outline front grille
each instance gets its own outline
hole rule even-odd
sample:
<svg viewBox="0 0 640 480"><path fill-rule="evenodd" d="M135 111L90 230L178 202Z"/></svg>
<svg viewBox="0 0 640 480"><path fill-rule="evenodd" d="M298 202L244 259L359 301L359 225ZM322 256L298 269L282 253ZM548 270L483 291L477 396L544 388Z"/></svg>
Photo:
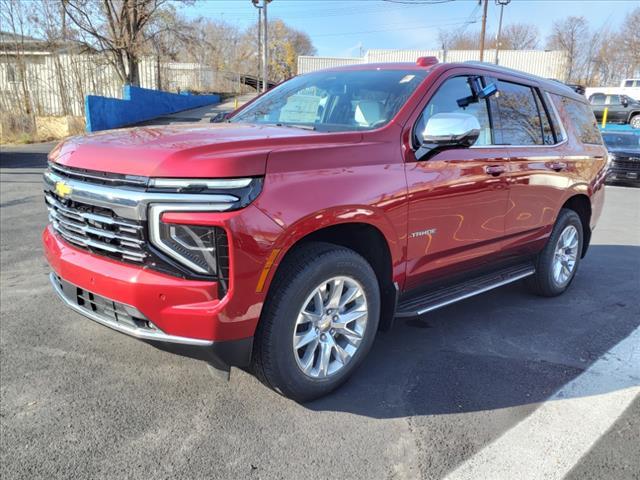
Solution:
<svg viewBox="0 0 640 480"><path fill-rule="evenodd" d="M119 188L113 190L122 192L147 191L148 178L68 167L49 162L50 172L57 177L45 187L45 198L52 227L66 242L96 254L122 261L144 266L170 275L197 279L210 280L211 276L198 274L161 251L149 241L147 221L118 216L112 209L90 204L91 198L73 195L69 198L62 198L52 186L59 179L97 184ZM220 293L225 294L229 286L229 242L224 228L211 226L215 237L216 263L218 267L215 277L220 281ZM167 194L167 198L161 198L165 202L171 202L171 194ZM109 205L108 195L101 204Z"/></svg>
<svg viewBox="0 0 640 480"><path fill-rule="evenodd" d="M111 210L74 201L62 199L53 192L47 191L45 197L49 213L49 218L54 228L65 240L84 249L120 260L138 263L144 262L147 256L143 234L143 226L131 220L118 217Z"/></svg>
<svg viewBox="0 0 640 480"><path fill-rule="evenodd" d="M613 160L611 164L610 169L619 172L640 172L640 161L636 161L631 159L620 159L616 158L618 159Z"/></svg>

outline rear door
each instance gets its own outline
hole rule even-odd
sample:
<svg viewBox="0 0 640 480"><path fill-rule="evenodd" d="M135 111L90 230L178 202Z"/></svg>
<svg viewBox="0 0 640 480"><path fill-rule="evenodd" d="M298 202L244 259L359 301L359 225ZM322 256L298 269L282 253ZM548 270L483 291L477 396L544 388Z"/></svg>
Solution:
<svg viewBox="0 0 640 480"><path fill-rule="evenodd" d="M416 138L412 140L413 146L406 149L406 171L409 193L409 207L407 253L407 289L454 274L481 267L494 259L504 235L504 220L507 207L508 193L506 178L508 166L507 150L494 147L489 103L485 100L479 100L461 108L457 101L473 95L469 83L470 74L451 73L435 86L436 90L406 128L404 138L421 133L428 119L434 114L455 112L473 114L481 125L481 134L473 147L444 150L426 159L417 161L412 151L420 141Z"/></svg>
<svg viewBox="0 0 640 480"><path fill-rule="evenodd" d="M608 95L607 98L606 106L608 109L608 116L607 114L608 121L618 123L626 123L627 118L628 110L622 103L620 95Z"/></svg>
<svg viewBox="0 0 640 480"><path fill-rule="evenodd" d="M496 100L499 119L496 135L498 142L508 147L511 162L508 176L509 190L509 205L505 220L505 235L504 252L516 256L527 254L537 250L540 241L547 236L555 220L555 216L567 187L567 170L569 166L565 160L566 148L566 135L559 127L559 123L554 120L550 100L544 96L534 83L529 83L521 79L515 80L499 79L498 84L499 95Z"/></svg>

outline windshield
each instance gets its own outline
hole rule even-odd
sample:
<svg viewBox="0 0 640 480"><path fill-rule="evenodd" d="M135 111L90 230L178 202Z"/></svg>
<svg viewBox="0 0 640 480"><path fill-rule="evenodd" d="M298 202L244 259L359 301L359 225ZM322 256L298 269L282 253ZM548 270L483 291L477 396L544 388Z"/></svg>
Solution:
<svg viewBox="0 0 640 480"><path fill-rule="evenodd" d="M428 71L414 70L359 70L349 71L317 72L296 77L273 89L231 118L229 122L278 125L276 126L305 128L321 131L337 131L370 130L384 126L392 119L420 83L425 77Z"/></svg>
<svg viewBox="0 0 640 480"><path fill-rule="evenodd" d="M640 150L640 133L603 133L603 138L608 148L623 149Z"/></svg>

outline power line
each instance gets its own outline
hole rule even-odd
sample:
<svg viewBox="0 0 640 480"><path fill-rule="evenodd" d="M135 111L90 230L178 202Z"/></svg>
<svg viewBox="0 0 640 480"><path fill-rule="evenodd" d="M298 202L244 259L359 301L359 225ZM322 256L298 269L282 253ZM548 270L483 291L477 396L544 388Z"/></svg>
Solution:
<svg viewBox="0 0 640 480"><path fill-rule="evenodd" d="M390 29L374 30L354 32L346 32L326 34L309 34L312 38L319 37L340 36L361 34L378 33L395 31L416 30L438 28L446 26L450 26L461 25L467 23L475 23L478 21L475 20L471 22L458 22L446 24L438 23L438 24L413 27L406 27Z"/></svg>

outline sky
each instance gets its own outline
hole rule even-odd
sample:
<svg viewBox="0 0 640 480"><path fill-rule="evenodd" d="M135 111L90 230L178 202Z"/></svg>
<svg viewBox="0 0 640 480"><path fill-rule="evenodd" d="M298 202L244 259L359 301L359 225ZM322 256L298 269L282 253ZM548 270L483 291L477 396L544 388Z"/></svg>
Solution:
<svg viewBox="0 0 640 480"><path fill-rule="evenodd" d="M465 29L469 31L480 31L482 12L477 0L273 0L268 7L269 19L280 18L289 25L309 34L319 56L357 56L369 49L439 49L438 36L439 30ZM626 14L640 4L639 0L513 0L504 9L503 26L513 23L532 23L538 27L543 43L551 28L553 21L572 15L582 15L588 20L592 28L608 27L614 30L622 23ZM192 6L182 7L182 13L192 18L200 16L223 20L243 28L256 21L257 13L250 0L197 0ZM489 0L487 27L489 32L497 31L500 10L493 0Z"/></svg>

